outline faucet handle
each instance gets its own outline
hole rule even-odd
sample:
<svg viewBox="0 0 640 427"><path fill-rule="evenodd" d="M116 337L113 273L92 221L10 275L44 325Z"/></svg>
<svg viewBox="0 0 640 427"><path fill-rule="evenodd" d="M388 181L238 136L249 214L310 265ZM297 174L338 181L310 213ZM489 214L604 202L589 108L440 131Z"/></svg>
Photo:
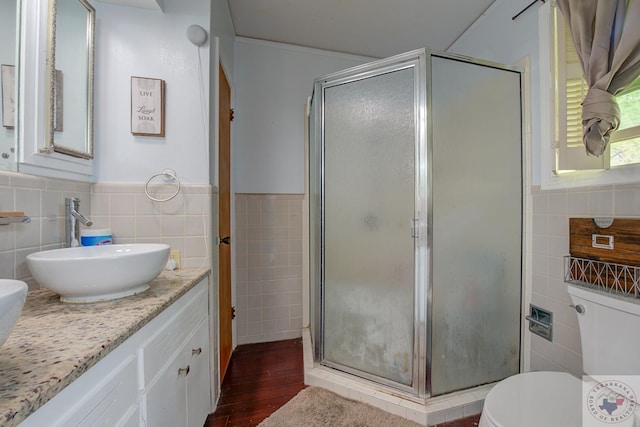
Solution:
<svg viewBox="0 0 640 427"><path fill-rule="evenodd" d="M77 206L78 203L79 205L80 199L76 197L66 197L65 200L65 206L73 206L73 207Z"/></svg>

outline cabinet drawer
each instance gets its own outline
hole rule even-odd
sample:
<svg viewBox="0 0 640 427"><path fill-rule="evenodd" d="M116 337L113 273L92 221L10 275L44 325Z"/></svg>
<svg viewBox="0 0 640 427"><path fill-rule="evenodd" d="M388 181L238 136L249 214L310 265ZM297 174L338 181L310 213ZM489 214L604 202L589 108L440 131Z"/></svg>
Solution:
<svg viewBox="0 0 640 427"><path fill-rule="evenodd" d="M51 401L25 420L20 426L27 427L53 426L57 427L78 426L110 426L133 425L139 418L139 411L137 385L137 361L134 355L130 355L116 365L108 362L98 364L56 396L56 403Z"/></svg>
<svg viewBox="0 0 640 427"><path fill-rule="evenodd" d="M207 288L203 286L198 289L198 291L188 296L189 300L185 303L184 307L169 320L164 327L157 332L147 341L143 345L140 351L143 368L142 371L144 388L146 388L153 380L162 367L193 333L195 329L203 319L207 316L208 308L208 299Z"/></svg>

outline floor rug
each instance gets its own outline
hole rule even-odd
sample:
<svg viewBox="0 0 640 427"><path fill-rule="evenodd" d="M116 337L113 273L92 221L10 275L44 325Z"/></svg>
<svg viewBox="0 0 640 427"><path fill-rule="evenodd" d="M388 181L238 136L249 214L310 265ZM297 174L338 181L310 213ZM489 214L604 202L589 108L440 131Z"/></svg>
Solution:
<svg viewBox="0 0 640 427"><path fill-rule="evenodd" d="M420 425L364 403L344 398L334 393L318 387L308 387L300 392L291 400L258 425L262 427L348 427L416 427Z"/></svg>

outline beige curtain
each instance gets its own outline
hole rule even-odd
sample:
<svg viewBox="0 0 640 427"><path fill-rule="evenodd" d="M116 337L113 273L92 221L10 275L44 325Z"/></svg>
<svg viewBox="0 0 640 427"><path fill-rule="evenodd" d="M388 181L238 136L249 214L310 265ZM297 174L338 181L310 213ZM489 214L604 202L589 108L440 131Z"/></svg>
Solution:
<svg viewBox="0 0 640 427"><path fill-rule="evenodd" d="M588 154L599 156L603 153L609 141L610 133L618 128L620 120L620 112L615 96L623 92L640 74L640 0L557 0L557 4L570 30L589 89L583 103L582 121L583 127L583 140Z"/></svg>

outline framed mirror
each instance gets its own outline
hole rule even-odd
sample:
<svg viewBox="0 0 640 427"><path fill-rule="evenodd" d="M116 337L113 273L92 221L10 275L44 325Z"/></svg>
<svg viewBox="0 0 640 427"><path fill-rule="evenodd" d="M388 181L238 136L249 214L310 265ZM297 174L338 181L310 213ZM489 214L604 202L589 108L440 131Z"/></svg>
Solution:
<svg viewBox="0 0 640 427"><path fill-rule="evenodd" d="M49 0L48 21L48 35L46 77L46 93L48 97L45 108L45 151L61 153L76 157L87 159L93 159L93 100L95 8L85 0Z"/></svg>
<svg viewBox="0 0 640 427"><path fill-rule="evenodd" d="M17 88L18 70L17 66L18 56L17 52L18 26L18 20L19 0L0 0L0 40L3 40L0 44L0 171L17 171Z"/></svg>

